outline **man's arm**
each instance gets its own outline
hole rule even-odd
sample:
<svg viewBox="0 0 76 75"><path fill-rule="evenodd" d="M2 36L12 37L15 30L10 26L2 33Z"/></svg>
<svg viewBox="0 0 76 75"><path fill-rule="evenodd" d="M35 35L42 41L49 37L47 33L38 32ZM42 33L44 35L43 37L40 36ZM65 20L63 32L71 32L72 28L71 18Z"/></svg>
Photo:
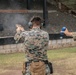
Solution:
<svg viewBox="0 0 76 75"><path fill-rule="evenodd" d="M68 31L68 30L67 28L64 32L65 35L68 36L73 36L73 33Z"/></svg>
<svg viewBox="0 0 76 75"><path fill-rule="evenodd" d="M21 38L22 41L24 37L23 36L23 32L25 31L23 27L20 25L16 24L17 29L16 30L17 33L15 34L14 39L16 40L16 44Z"/></svg>
<svg viewBox="0 0 76 75"><path fill-rule="evenodd" d="M69 32L67 28L64 32L64 33L66 36L70 36L73 37L74 41L76 41L76 32Z"/></svg>

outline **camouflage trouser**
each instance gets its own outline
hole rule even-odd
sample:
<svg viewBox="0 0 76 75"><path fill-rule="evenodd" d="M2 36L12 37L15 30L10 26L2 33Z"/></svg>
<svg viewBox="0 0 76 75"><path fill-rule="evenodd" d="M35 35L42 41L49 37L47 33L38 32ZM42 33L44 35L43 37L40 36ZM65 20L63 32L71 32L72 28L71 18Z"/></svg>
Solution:
<svg viewBox="0 0 76 75"><path fill-rule="evenodd" d="M48 65L46 65L46 75L50 75L50 69ZM26 74L24 75L31 75L29 68L29 66L27 66Z"/></svg>
<svg viewBox="0 0 76 75"><path fill-rule="evenodd" d="M76 32L71 32L74 34L72 36L75 41L76 41Z"/></svg>

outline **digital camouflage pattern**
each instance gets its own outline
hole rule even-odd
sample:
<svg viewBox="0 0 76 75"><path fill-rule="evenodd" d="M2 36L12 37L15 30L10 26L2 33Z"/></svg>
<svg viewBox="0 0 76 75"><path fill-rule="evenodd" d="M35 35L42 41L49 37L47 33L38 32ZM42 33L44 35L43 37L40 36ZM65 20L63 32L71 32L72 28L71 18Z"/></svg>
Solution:
<svg viewBox="0 0 76 75"><path fill-rule="evenodd" d="M47 60L47 48L49 40L49 36L47 32L44 31L39 28L34 28L29 31L27 31L16 33L14 38L16 41L17 42L20 40L24 41L24 45L26 56L27 59L30 60L34 60L32 61L39 60Z"/></svg>
<svg viewBox="0 0 76 75"><path fill-rule="evenodd" d="M27 31L16 33L14 38L16 41L17 42L20 40L24 41L24 45L26 56L27 59L30 60L36 61L39 60L48 60L47 57L47 49L49 40L49 36L47 32L44 31L39 28L34 28L29 31ZM23 75L31 75L30 68L29 69L30 65L29 65L25 68L27 68L25 74ZM45 69L46 75L50 75L50 70L48 65L46 63L46 71ZM41 66L41 68L42 68L42 67ZM43 74L42 73L42 75L43 75Z"/></svg>

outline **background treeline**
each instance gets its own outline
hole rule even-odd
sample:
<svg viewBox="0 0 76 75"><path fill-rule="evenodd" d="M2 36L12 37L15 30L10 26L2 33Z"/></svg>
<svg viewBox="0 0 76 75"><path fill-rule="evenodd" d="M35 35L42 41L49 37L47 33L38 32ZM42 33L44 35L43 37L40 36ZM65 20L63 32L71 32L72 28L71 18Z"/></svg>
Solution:
<svg viewBox="0 0 76 75"><path fill-rule="evenodd" d="M69 7L75 10L76 10L76 0L60 0L60 2L62 2Z"/></svg>

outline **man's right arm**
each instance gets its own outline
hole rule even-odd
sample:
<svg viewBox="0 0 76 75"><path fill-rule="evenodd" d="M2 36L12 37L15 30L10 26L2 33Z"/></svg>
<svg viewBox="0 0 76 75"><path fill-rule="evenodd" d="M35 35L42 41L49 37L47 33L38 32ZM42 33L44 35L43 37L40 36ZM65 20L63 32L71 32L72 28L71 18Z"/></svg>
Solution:
<svg viewBox="0 0 76 75"><path fill-rule="evenodd" d="M16 33L14 37L14 38L16 42L17 44L18 42L21 38L22 36L19 35L22 33Z"/></svg>
<svg viewBox="0 0 76 75"><path fill-rule="evenodd" d="M23 32L25 31L24 28L18 25L16 25L17 29L16 30L17 33L15 34L14 38L16 41L17 44L20 39L21 39L25 40L23 39L24 37Z"/></svg>

